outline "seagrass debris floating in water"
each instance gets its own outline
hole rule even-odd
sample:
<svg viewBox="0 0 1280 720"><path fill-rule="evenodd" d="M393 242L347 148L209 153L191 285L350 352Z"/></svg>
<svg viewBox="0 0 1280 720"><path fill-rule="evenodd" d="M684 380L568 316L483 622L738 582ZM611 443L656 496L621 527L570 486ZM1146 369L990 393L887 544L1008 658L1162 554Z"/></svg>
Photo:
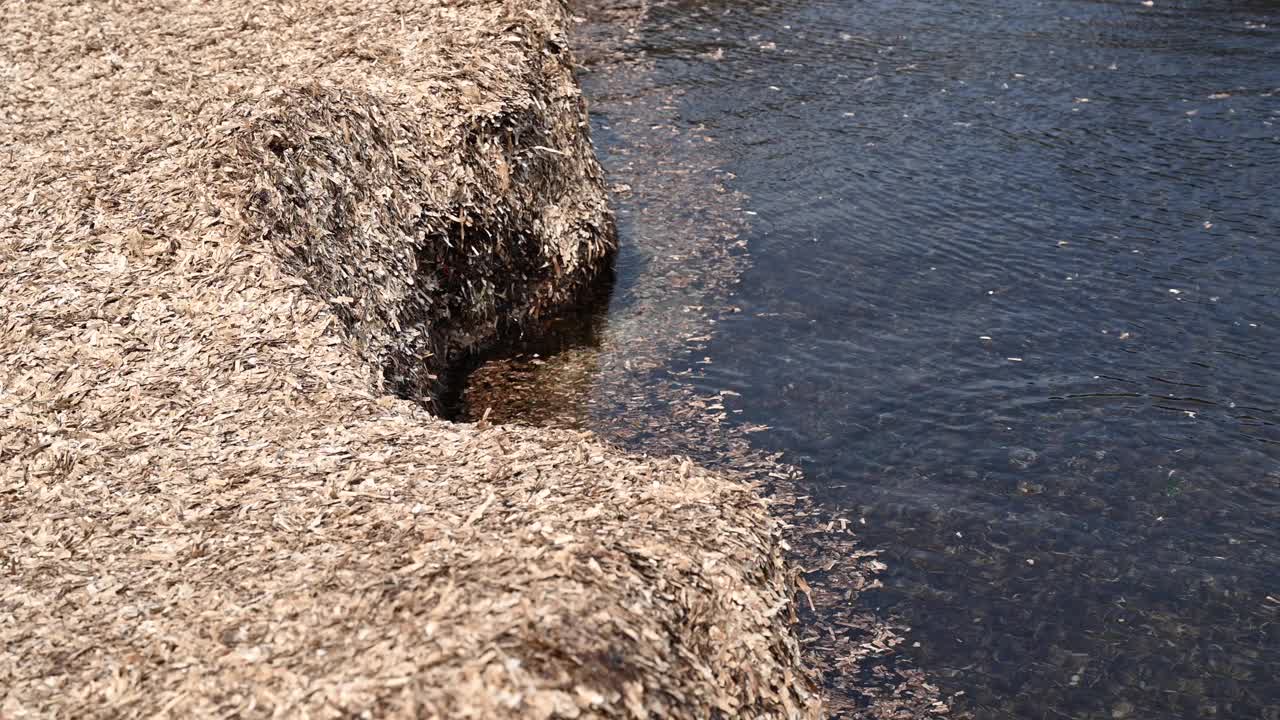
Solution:
<svg viewBox="0 0 1280 720"><path fill-rule="evenodd" d="M239 0L162 4L6 2L0 17L0 470L0 716L7 718L157 716L686 717L810 717L817 708L789 631L791 579L779 556L778 527L754 491L683 462L629 456L572 432L450 425L404 397L428 400L450 355L536 321L577 294L612 252L609 221L555 2L294 2L263 8Z"/></svg>

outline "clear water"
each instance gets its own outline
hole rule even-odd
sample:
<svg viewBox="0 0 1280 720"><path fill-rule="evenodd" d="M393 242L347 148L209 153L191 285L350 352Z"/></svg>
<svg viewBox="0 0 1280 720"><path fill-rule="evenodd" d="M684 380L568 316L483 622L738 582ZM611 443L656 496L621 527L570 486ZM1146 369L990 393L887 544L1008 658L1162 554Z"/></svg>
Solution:
<svg viewBox="0 0 1280 720"><path fill-rule="evenodd" d="M904 619L913 628L903 652L975 716L986 718L1280 718L1280 168L1280 2L939 0L718 0L663 5L651 11L635 48L653 60L652 83L668 91L675 124L715 139L715 157L750 213L746 270L719 300L737 310L719 316L709 340L669 362L704 396L725 391L727 422L770 428L751 437L804 467L806 490L834 512L857 518L865 544L885 549L885 588L863 594L860 601ZM626 111L614 99L597 126L625 123ZM607 165L624 163L598 126ZM636 265L619 277L623 292L644 269Z"/></svg>

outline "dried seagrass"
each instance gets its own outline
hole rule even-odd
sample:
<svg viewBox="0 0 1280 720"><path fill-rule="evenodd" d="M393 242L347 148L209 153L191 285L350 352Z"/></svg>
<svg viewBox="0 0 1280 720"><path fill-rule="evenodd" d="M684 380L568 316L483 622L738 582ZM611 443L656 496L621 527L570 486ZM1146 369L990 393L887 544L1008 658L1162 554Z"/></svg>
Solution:
<svg viewBox="0 0 1280 720"><path fill-rule="evenodd" d="M247 0L85 3L11 0L0 5L0 600L0 713L1 717L813 717L817 706L789 631L791 580L779 554L778 528L755 492L681 461L628 456L576 432L448 424L406 397L430 402L439 374L457 354L540 322L587 287L613 250L609 220L563 33L564 9L553 1L252 3Z"/></svg>

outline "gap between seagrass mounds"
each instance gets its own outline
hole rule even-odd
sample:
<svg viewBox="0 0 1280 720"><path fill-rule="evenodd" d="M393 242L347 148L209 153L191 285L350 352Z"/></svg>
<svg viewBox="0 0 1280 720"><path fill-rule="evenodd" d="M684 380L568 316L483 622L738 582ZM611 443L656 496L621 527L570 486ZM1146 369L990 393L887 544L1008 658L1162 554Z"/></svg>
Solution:
<svg viewBox="0 0 1280 720"><path fill-rule="evenodd" d="M418 402L443 419L458 422L475 422L487 417L496 410L493 422L515 421L539 427L536 417L527 417L521 411L521 398L508 387L491 387L485 372L508 361L532 360L538 364L564 352L587 347L599 347L616 278L614 263L610 261L583 284L576 298L571 298L556 312L524 326L501 328L497 338L481 346L460 349L448 355L430 398L424 399L397 392L398 396ZM491 390L477 394L476 382ZM544 396L539 402L555 402Z"/></svg>
<svg viewBox="0 0 1280 720"><path fill-rule="evenodd" d="M467 294L459 287L450 288L449 316L431 325L428 335L429 351L425 355L415 351L390 353L383 364L383 376L389 392L422 405L434 414L447 420L458 420L462 407L462 396L471 374L483 363L534 347L556 344L557 326L573 323L573 317L604 312L613 286L615 251L601 257L598 266L588 268L570 277L558 276L548 268L537 266L543 261L538 255L518 250L529 243L509 239L511 231L495 233L473 227L464 233L456 223L447 237L428 246L456 247L465 243L466 232L481 239L485 245L518 249L509 259L513 265L486 270L495 274L524 277L523 287L514 287L496 300L496 313L491 321L468 325L466 310ZM547 286L540 292L554 298L554 303L543 306L529 299L540 294L539 283ZM437 266L432 258L420 257L419 267L430 273L432 267L446 267L447 259ZM421 325L424 319L407 316L401 319L401 326ZM606 218L608 235L616 238L611 218ZM527 238L529 233L513 233Z"/></svg>
<svg viewBox="0 0 1280 720"><path fill-rule="evenodd" d="M443 377L471 356L521 335L579 301L607 272L618 244L599 169L586 130L585 107L577 94L476 115L443 133L414 108L348 89L312 85L282 89L235 105L233 139L222 162L254 187L243 208L249 232L273 248L288 268L330 304L365 359L381 369L387 390L438 411Z"/></svg>

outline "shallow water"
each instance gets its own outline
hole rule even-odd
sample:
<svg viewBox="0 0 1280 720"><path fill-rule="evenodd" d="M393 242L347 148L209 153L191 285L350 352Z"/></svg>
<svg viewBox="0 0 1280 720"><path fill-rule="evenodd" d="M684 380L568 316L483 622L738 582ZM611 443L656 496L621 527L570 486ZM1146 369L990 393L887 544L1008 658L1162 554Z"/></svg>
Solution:
<svg viewBox="0 0 1280 720"><path fill-rule="evenodd" d="M668 367L704 397L723 392L726 422L754 429L753 441L803 466L807 491L831 510L855 519L865 543L885 550L885 587L860 599L911 624L906 655L979 718L1280 718L1280 200L1280 2L906 1L774 0L670 4L653 9L637 45L653 62L650 82L664 93L672 125L706 138L749 215L739 282L708 286L708 301L728 307L694 351L666 350ZM649 265L624 256L612 313L645 334L635 299ZM616 96L597 117L597 141L612 171L624 160L611 129L628 119ZM663 208L660 197L621 201L624 216ZM604 425L612 395L597 385L594 422ZM625 360L625 342L605 353L604 365Z"/></svg>

